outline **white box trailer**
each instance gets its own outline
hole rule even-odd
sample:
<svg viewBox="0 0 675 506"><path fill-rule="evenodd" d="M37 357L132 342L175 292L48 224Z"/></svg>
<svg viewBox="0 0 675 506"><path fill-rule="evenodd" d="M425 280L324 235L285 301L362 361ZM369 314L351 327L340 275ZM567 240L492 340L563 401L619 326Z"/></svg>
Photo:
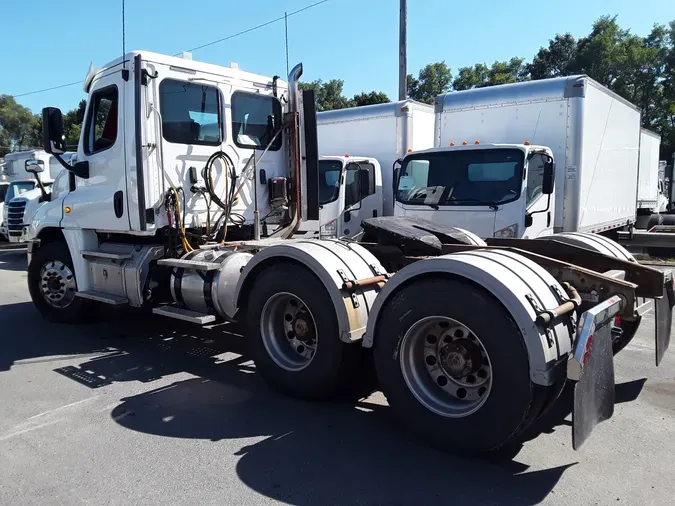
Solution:
<svg viewBox="0 0 675 506"><path fill-rule="evenodd" d="M660 135L643 128L640 134L640 144L637 197L637 211L639 215L649 215L658 211L659 191L659 159L661 138Z"/></svg>
<svg viewBox="0 0 675 506"><path fill-rule="evenodd" d="M555 190L552 200L553 230L542 232L601 232L633 224L636 218L636 202L640 140L640 109L588 77L581 75L468 90L439 96L436 101L435 145L446 148L451 143L522 143L550 147L556 162ZM495 230L500 229L499 211L495 211ZM527 225L518 227L520 237ZM493 235L480 231L474 231L482 236Z"/></svg>
<svg viewBox="0 0 675 506"><path fill-rule="evenodd" d="M383 214L393 215L393 164L410 150L416 151L433 147L434 119L434 111L433 106L410 100L393 102L317 113L317 123L319 155L331 156L348 154L354 156L367 156L377 159L382 169L383 203Z"/></svg>

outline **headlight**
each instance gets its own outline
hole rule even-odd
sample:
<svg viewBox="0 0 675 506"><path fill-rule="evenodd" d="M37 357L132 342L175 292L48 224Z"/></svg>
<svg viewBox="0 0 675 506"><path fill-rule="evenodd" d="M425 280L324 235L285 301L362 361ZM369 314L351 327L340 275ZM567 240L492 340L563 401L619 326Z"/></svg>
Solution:
<svg viewBox="0 0 675 506"><path fill-rule="evenodd" d="M332 220L325 224L320 226L320 238L329 238L337 236L337 220Z"/></svg>
<svg viewBox="0 0 675 506"><path fill-rule="evenodd" d="M516 223L494 232L493 237L498 238L516 238L518 231L518 224Z"/></svg>

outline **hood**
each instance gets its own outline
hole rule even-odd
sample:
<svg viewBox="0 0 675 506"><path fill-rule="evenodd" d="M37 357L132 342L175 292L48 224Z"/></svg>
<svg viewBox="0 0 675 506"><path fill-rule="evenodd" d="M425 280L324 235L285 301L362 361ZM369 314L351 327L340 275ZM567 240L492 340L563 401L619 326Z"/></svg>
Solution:
<svg viewBox="0 0 675 506"><path fill-rule="evenodd" d="M407 206L403 207L397 206L396 214L405 217L416 217L434 222L444 226L462 228L470 231L484 239L493 236L495 229L495 221L498 213L491 209L464 207L459 207L455 209L441 208L438 210L425 206Z"/></svg>

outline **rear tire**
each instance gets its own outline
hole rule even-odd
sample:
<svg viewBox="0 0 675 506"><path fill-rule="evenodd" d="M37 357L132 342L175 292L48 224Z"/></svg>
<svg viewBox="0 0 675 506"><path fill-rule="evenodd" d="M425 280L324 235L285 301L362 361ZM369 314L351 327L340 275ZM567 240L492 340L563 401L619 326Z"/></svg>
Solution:
<svg viewBox="0 0 675 506"><path fill-rule="evenodd" d="M540 413L551 388L537 386L530 381L528 353L521 332L506 310L486 291L472 284L449 278L422 280L402 288L382 309L375 333L374 359L379 383L391 407L404 425L437 447L460 454L481 454L496 450L517 439ZM470 388L453 390L458 386L480 382L478 375L482 368L459 379L467 370L447 369L455 364L442 349L449 343L457 349L460 341L472 357L478 357L469 341L481 346L482 365L488 363L490 384L486 388L482 402L470 400L463 406L461 399L470 399ZM417 332L421 321L434 322L429 318L438 318L440 330L444 328L443 321L450 322L441 335L434 335L433 326L421 330L422 340L413 346L408 342ZM425 368L429 363L429 343L437 343L440 352L425 373ZM411 373L413 358L423 348L422 359L416 373ZM441 365L441 374L432 371L435 363ZM447 374L451 370L457 374Z"/></svg>
<svg viewBox="0 0 675 506"><path fill-rule="evenodd" d="M78 323L88 320L91 315L93 304L89 301L76 297L77 285L71 256L66 244L62 242L51 242L41 247L33 253L28 269L28 286L31 297L34 304L43 317L49 321L60 323Z"/></svg>
<svg viewBox="0 0 675 506"><path fill-rule="evenodd" d="M247 300L246 321L249 349L257 371L271 387L289 396L304 399L324 399L332 397L349 384L359 358L360 345L356 344L347 344L340 341L338 323L329 294L320 280L304 267L288 263L283 263L266 268L257 275Z"/></svg>

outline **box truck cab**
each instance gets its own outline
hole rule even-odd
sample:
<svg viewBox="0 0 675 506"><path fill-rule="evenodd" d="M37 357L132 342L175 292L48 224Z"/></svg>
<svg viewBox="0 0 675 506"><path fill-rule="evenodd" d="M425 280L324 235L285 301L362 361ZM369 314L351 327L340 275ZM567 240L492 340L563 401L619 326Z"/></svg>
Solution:
<svg viewBox="0 0 675 506"><path fill-rule="evenodd" d="M361 222L365 219L382 216L383 201L382 172L379 162L374 158L345 155L343 156L320 156L319 161L319 180L320 234L322 238L339 237L352 237L361 231Z"/></svg>
<svg viewBox="0 0 675 506"><path fill-rule="evenodd" d="M395 199L395 216L415 217L470 230L482 237L536 237L553 233L551 216L555 201L553 193L554 171L553 155L548 147L523 144L469 144L461 146L435 148L409 154L402 160Z"/></svg>
<svg viewBox="0 0 675 506"><path fill-rule="evenodd" d="M55 180L63 179L62 187L67 181L67 173L57 158L40 149L6 155L12 163L11 172L15 180L7 186L2 213L2 231L8 241L18 243L25 242L25 237L32 217L39 206L50 199L51 190ZM73 161L75 153L68 152L63 154L63 158L66 163Z"/></svg>
<svg viewBox="0 0 675 506"><path fill-rule="evenodd" d="M503 236L530 238L552 233L571 232L599 233L630 226L635 222L640 142L640 109L586 76L570 76L454 92L436 97L435 147L442 149L467 142L467 146L444 154L433 154L429 164L445 163L448 171L460 171L454 175L440 175L441 169L433 168L433 179L425 186L444 186L446 191L439 202L429 202L439 209L425 204L431 196L409 198L405 185L415 183L406 178L396 197L398 214L423 214L441 224L465 227L482 237ZM549 201L532 192L542 180L535 181L537 172L547 159L545 155L554 157L558 167L555 173L555 195L551 195L549 211L541 212ZM420 161L417 168L424 180L425 163ZM447 184L458 185L452 192L448 191ZM506 193L501 196L496 188L503 188ZM463 150L473 151L467 159ZM462 202L449 203L453 198Z"/></svg>

